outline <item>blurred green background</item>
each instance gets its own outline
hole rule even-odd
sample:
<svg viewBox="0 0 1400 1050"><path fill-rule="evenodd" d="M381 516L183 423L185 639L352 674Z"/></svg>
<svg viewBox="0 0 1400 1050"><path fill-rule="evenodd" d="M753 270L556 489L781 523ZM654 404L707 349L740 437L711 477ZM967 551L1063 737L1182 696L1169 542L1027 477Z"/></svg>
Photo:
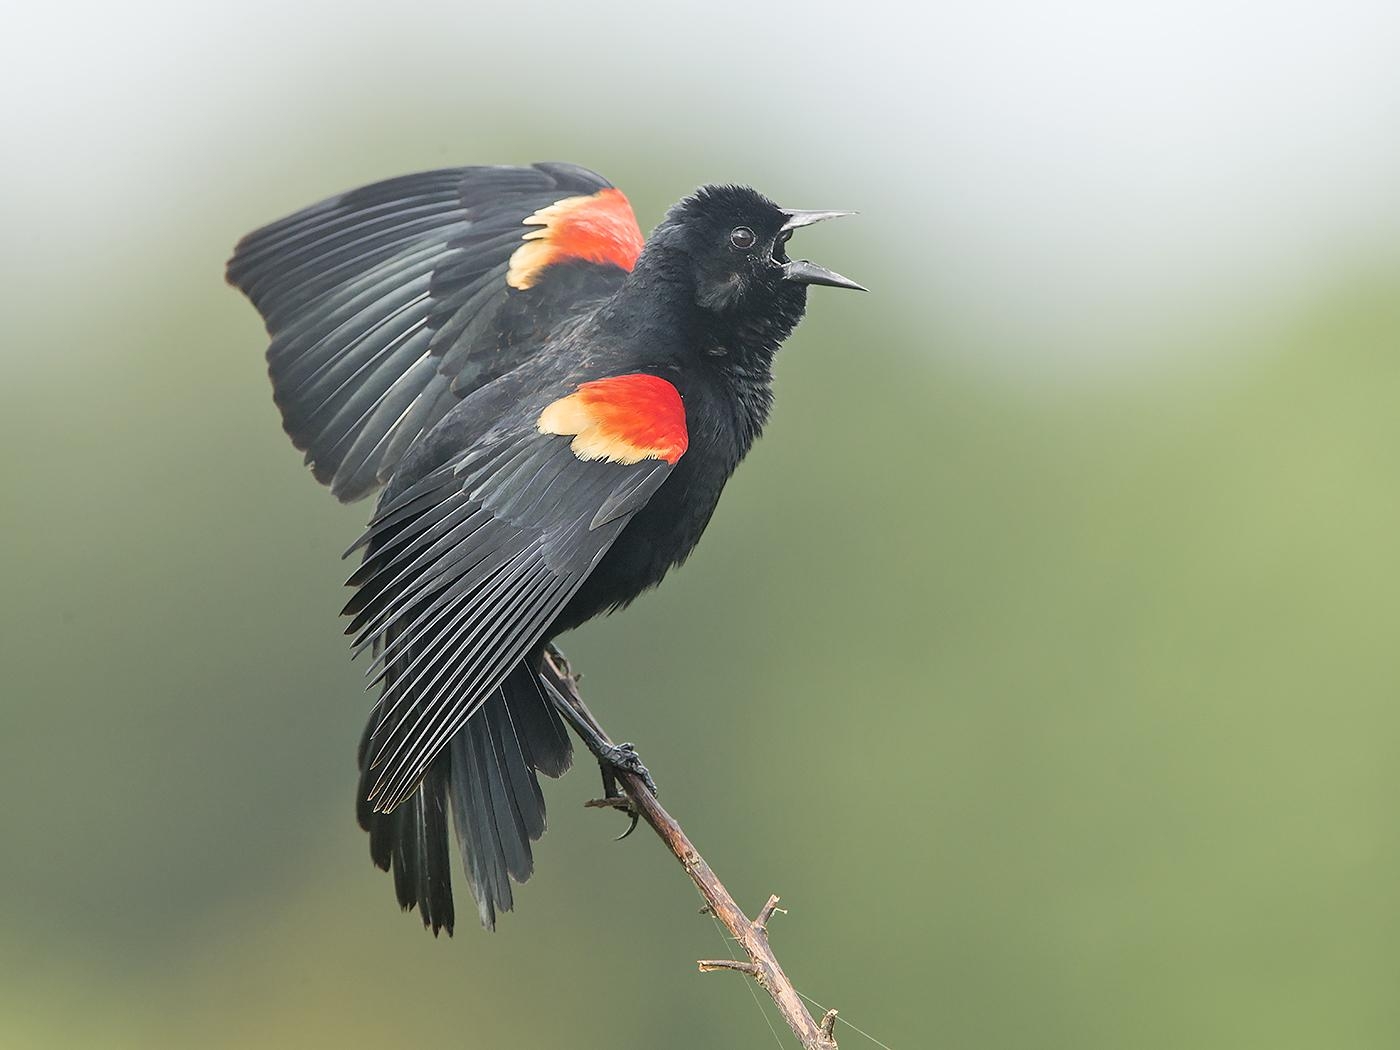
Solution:
<svg viewBox="0 0 1400 1050"><path fill-rule="evenodd" d="M282 437L263 370L261 324L220 273L236 237L260 223L356 183L441 164L570 159L598 168L628 190L644 227L702 180L747 180L791 206L861 208L862 217L802 235L801 250L874 288L868 297L821 291L780 360L778 410L693 560L640 606L564 640L592 705L616 736L637 741L674 812L743 904L784 895L773 941L798 987L898 1049L949 1048L1379 1048L1400 1046L1400 662L1400 475L1400 86L1391 6L1009 4L910 11L884 6L514 7L344 4L28 9L3 47L5 376L0 388L0 650L7 681L0 709L0 1045L19 1047L763 1047L774 1040L738 978L696 975L693 960L726 952L684 876L648 833L614 845L621 820L580 807L597 789L588 767L547 786L552 818L535 875L493 937L470 925L436 942L399 911L352 818L353 752L369 702L340 635L341 562L370 507L335 505Z"/></svg>

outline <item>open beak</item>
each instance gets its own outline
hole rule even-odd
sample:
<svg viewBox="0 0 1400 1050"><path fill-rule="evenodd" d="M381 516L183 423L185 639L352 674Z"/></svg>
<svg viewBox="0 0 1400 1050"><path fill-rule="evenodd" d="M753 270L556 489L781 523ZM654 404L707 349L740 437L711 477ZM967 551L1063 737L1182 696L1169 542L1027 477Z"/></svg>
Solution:
<svg viewBox="0 0 1400 1050"><path fill-rule="evenodd" d="M806 260L794 260L783 264L783 279L804 284L816 284L863 291L868 291L865 287L831 270ZM781 232L787 232L828 219L856 214L849 211L790 210L786 212L787 220L781 228Z"/></svg>
<svg viewBox="0 0 1400 1050"><path fill-rule="evenodd" d="M785 232L816 223L828 219L853 215L857 213L849 211L790 210L784 213L789 217L780 230Z"/></svg>

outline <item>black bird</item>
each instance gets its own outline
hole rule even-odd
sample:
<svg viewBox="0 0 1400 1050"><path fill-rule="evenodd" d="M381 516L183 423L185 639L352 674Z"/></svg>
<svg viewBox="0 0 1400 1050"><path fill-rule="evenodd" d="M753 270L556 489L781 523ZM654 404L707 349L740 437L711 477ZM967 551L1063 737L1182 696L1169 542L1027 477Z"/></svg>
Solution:
<svg viewBox="0 0 1400 1050"><path fill-rule="evenodd" d="M483 926L513 906L511 880L526 881L546 818L537 773L558 777L572 764L566 717L603 764L646 773L629 746L607 747L540 677L545 649L558 634L630 602L688 556L709 521L726 481L761 432L771 406L772 357L804 313L808 284L861 288L835 272L785 254L794 229L846 212L787 211L746 186L706 186L674 205L645 243L626 197L597 174L572 164L542 163L527 167L464 167L404 176L343 193L249 234L237 246L226 274L263 315L270 336L269 371L285 429L319 480L344 502L384 487L368 529L352 549L365 551L346 612L356 653L370 648L381 693L361 742L358 814L375 864L393 872L399 902L436 932L454 925L448 822L451 818Z"/></svg>

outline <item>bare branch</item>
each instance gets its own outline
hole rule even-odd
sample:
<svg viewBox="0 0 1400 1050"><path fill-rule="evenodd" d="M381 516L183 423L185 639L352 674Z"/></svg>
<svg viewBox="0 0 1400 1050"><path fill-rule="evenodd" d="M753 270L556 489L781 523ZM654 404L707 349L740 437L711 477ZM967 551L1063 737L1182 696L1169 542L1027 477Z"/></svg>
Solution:
<svg viewBox="0 0 1400 1050"><path fill-rule="evenodd" d="M697 850L676 820L663 808L639 776L619 770L618 781L636 811L657 834L683 867L705 900L709 911L720 921L748 955L750 963L731 960L701 960L699 965L702 972L721 969L738 971L752 977L767 992L805 1050L838 1050L833 1031L837 1012L831 1009L820 1023L814 1020L769 946L766 923L778 909L778 896L771 896L754 922L748 918ZM547 650L543 671L558 692L581 718L585 719L606 742L607 737L578 694L576 680L561 657L552 648Z"/></svg>

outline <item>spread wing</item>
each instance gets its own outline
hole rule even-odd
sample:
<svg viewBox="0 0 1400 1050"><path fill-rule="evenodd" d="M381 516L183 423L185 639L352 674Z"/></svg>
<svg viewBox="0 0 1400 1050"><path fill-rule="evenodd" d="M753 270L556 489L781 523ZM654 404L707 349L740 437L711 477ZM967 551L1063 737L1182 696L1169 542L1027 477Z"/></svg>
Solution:
<svg viewBox="0 0 1400 1050"><path fill-rule="evenodd" d="M227 280L245 293L263 316L271 339L266 359L286 431L317 477L342 501L360 498L388 479L406 450L466 395L521 364L555 328L612 293L638 256L644 241L626 197L595 172L568 164L537 164L530 167L464 167L395 178L341 194L251 233L241 241L228 265Z"/></svg>
<svg viewBox="0 0 1400 1050"><path fill-rule="evenodd" d="M376 810L389 811L411 794L439 752L517 664L538 646L550 626L632 517L665 480L687 446L683 403L674 386L661 378L638 374L595 380L544 406L521 411L519 420L507 424L480 422L494 413L474 410L495 391L489 386L442 426L474 429L464 448L383 502L360 543L368 547L363 564L349 582L359 590L346 608L358 649L374 648L373 671L383 686L368 747L374 776L369 798Z"/></svg>

